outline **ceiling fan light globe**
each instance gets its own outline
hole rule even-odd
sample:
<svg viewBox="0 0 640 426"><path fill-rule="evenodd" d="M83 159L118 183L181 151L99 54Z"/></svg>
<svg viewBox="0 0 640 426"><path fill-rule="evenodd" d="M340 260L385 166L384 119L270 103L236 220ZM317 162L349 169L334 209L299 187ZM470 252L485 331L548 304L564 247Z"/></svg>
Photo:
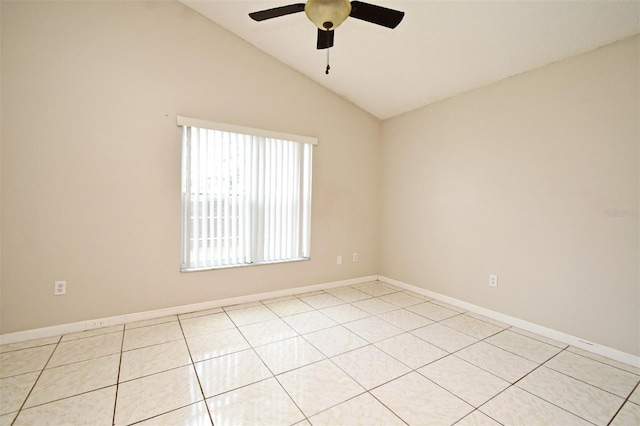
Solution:
<svg viewBox="0 0 640 426"><path fill-rule="evenodd" d="M305 12L307 16L319 29L326 30L335 30L349 15L351 11L351 5L349 0L307 0L305 7Z"/></svg>

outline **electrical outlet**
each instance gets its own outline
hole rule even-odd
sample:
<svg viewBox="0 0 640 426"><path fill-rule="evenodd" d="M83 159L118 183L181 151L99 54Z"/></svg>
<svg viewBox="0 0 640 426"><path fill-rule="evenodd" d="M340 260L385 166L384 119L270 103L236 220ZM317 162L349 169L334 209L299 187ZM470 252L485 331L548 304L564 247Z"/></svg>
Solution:
<svg viewBox="0 0 640 426"><path fill-rule="evenodd" d="M337 261L336 259L337 265L341 265L342 263L342 256L337 256Z"/></svg>
<svg viewBox="0 0 640 426"><path fill-rule="evenodd" d="M54 296L66 295L66 281L55 281L54 284Z"/></svg>
<svg viewBox="0 0 640 426"><path fill-rule="evenodd" d="M352 257L353 261L353 262L357 262L358 260L358 253L353 253Z"/></svg>
<svg viewBox="0 0 640 426"><path fill-rule="evenodd" d="M498 286L498 276L494 274L490 274L489 277L489 286L496 287Z"/></svg>

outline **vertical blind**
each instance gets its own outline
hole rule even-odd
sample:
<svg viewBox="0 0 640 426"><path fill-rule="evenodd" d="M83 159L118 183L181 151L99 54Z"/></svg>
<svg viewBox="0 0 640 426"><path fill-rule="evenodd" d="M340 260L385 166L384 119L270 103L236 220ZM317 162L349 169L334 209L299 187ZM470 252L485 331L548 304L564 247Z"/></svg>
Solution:
<svg viewBox="0 0 640 426"><path fill-rule="evenodd" d="M250 134L251 129L240 128L241 133L228 130L229 126L205 122L205 128L200 121L179 118L178 124L182 124L182 270L194 270L304 259L309 257L312 145L304 136L302 142L275 137L270 132L256 131Z"/></svg>

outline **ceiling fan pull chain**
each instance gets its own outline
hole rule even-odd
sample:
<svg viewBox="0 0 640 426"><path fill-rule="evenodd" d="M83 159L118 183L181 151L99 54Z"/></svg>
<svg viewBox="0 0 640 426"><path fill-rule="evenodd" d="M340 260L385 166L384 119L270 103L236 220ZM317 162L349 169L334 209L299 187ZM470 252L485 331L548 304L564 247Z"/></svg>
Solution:
<svg viewBox="0 0 640 426"><path fill-rule="evenodd" d="M327 74L328 75L330 70L329 59L329 50L331 49L327 49L327 64L325 74Z"/></svg>

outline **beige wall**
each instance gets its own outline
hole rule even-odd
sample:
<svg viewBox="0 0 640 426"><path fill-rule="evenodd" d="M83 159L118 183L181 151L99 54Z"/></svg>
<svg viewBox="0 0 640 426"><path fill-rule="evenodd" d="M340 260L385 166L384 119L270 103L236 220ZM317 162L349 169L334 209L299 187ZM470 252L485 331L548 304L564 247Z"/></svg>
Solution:
<svg viewBox="0 0 640 426"><path fill-rule="evenodd" d="M380 274L636 355L640 355L639 222L637 214L639 206L639 40L638 36L435 104L384 122L381 153L383 209ZM499 288L488 287L488 274L499 274ZM619 210L620 217L607 217L606 210Z"/></svg>
<svg viewBox="0 0 640 426"><path fill-rule="evenodd" d="M380 124L375 118L278 62L178 2L18 2L2 1L2 270L0 334L9 332L377 274L378 174ZM314 154L312 259L306 262L180 274L180 129L175 125L177 115L319 137L319 144ZM68 280L67 296L53 297L53 280ZM359 263L350 262L351 252L359 252ZM336 267L336 255L344 255L345 263Z"/></svg>

